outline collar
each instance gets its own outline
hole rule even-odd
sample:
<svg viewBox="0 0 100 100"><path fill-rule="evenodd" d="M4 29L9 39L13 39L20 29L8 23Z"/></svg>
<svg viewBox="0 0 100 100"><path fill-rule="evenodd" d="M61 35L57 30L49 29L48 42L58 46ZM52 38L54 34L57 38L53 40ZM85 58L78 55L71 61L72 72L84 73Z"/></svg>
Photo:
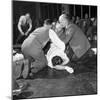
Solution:
<svg viewBox="0 0 100 100"><path fill-rule="evenodd" d="M65 28L68 29L73 23L70 22Z"/></svg>

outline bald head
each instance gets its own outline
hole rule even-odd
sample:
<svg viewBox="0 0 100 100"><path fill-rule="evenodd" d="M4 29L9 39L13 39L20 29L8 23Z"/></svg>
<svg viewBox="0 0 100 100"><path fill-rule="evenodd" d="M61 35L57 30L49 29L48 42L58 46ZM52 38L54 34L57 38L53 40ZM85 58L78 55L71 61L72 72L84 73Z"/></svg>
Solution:
<svg viewBox="0 0 100 100"><path fill-rule="evenodd" d="M59 23L63 26L61 27L65 27L68 23L68 21L66 17L66 14L62 14L59 18Z"/></svg>
<svg viewBox="0 0 100 100"><path fill-rule="evenodd" d="M59 20L64 19L66 19L66 14L62 14L61 16L60 14Z"/></svg>

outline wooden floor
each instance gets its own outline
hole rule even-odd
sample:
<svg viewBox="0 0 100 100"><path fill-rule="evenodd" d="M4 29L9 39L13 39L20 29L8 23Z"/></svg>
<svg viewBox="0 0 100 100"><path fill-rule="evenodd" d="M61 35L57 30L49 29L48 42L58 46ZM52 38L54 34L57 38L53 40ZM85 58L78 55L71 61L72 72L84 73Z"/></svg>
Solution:
<svg viewBox="0 0 100 100"><path fill-rule="evenodd" d="M30 98L28 99L34 98L47 97L64 96L68 96L83 95L87 95L96 94L97 92L97 63L96 56L92 56L94 57L89 58L87 62L84 64L72 64L75 70L75 72L74 74L70 74L65 71L60 71L52 69L51 69L48 67L46 67L41 71L36 74L33 79L29 79L23 80L24 79L18 80L16 81L19 83L27 83L28 85L26 89L18 96L14 96L14 100L16 98Z"/></svg>
<svg viewBox="0 0 100 100"><path fill-rule="evenodd" d="M93 56L88 58L88 60L83 64L79 64L81 63L75 64L71 63L71 66L75 69L75 73L74 74L70 74L65 71L60 71L52 69L51 69L48 67L46 67L42 70L36 74L34 75L33 79L22 79L16 81L19 83L27 83L27 87L25 89L21 94L17 96L13 96L14 98L14 100L19 98L19 99L23 98L23 99L27 98L31 99L32 98L39 98L44 97L42 98L49 97L67 96L84 95L88 95L97 94L97 56L95 55ZM96 48L97 46L95 42L93 42L92 47L92 48ZM16 49L17 47L19 51L20 48L20 45L18 45L13 47Z"/></svg>

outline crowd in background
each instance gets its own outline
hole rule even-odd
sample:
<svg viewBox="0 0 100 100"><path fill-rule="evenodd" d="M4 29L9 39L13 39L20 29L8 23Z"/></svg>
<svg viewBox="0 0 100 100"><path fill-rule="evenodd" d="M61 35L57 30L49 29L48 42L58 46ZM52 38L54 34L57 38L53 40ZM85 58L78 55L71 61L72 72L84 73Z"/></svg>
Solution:
<svg viewBox="0 0 100 100"><path fill-rule="evenodd" d="M81 29L89 40L92 45L92 41L93 42L97 40L97 18L96 17L92 18L89 18L88 14L86 13L84 17L85 18L81 18L78 16L71 16L71 19L72 23L76 24L77 26L81 28ZM37 19L33 21L32 19L31 25L32 23L32 28L30 32L29 33L29 34L35 29L42 26L43 24L43 22L44 20L40 18L40 20L38 17ZM16 44L22 44L23 39L21 40L22 39L18 40L19 37L17 36L16 40ZM57 18L54 18L53 21L54 23L57 22ZM30 14L30 18L31 20L31 16ZM20 35L20 32L19 33Z"/></svg>
<svg viewBox="0 0 100 100"><path fill-rule="evenodd" d="M96 40L97 34L97 18L96 17L92 18L89 18L87 13L86 13L84 18L81 19L79 16L72 16L71 20L72 18L72 23L73 23L79 26L85 34L89 40ZM41 19L36 19L33 26L34 28L34 29L38 27L42 26L43 20ZM58 19L54 18L53 21L56 22L57 20Z"/></svg>
<svg viewBox="0 0 100 100"><path fill-rule="evenodd" d="M89 18L87 13L86 15L85 13L85 18L84 19L80 19L80 17L76 16L77 17L73 16L72 18L72 22L79 26L82 30L89 40L96 40L97 34L97 18L96 17L94 18Z"/></svg>
<svg viewBox="0 0 100 100"><path fill-rule="evenodd" d="M73 16L71 17L72 23L73 23L79 26L82 30L86 36L90 41L97 40L97 18L96 17L92 18L89 18L88 14L86 13L84 18L80 18L79 16ZM34 29L38 27L42 26L43 20L42 19L39 19L35 20L33 27L34 25ZM58 20L55 18L52 20L55 22Z"/></svg>

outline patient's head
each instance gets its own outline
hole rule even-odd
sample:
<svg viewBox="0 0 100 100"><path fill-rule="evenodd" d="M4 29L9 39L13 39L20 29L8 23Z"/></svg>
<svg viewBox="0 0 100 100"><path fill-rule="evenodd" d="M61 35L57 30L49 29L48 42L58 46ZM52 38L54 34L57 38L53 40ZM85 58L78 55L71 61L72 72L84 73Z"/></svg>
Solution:
<svg viewBox="0 0 100 100"><path fill-rule="evenodd" d="M56 28L56 32L60 32L63 28L61 24L58 23L60 22L57 22L55 28Z"/></svg>
<svg viewBox="0 0 100 100"><path fill-rule="evenodd" d="M52 64L53 66L60 65L64 62L63 61L61 57L59 56L54 56L52 59Z"/></svg>

